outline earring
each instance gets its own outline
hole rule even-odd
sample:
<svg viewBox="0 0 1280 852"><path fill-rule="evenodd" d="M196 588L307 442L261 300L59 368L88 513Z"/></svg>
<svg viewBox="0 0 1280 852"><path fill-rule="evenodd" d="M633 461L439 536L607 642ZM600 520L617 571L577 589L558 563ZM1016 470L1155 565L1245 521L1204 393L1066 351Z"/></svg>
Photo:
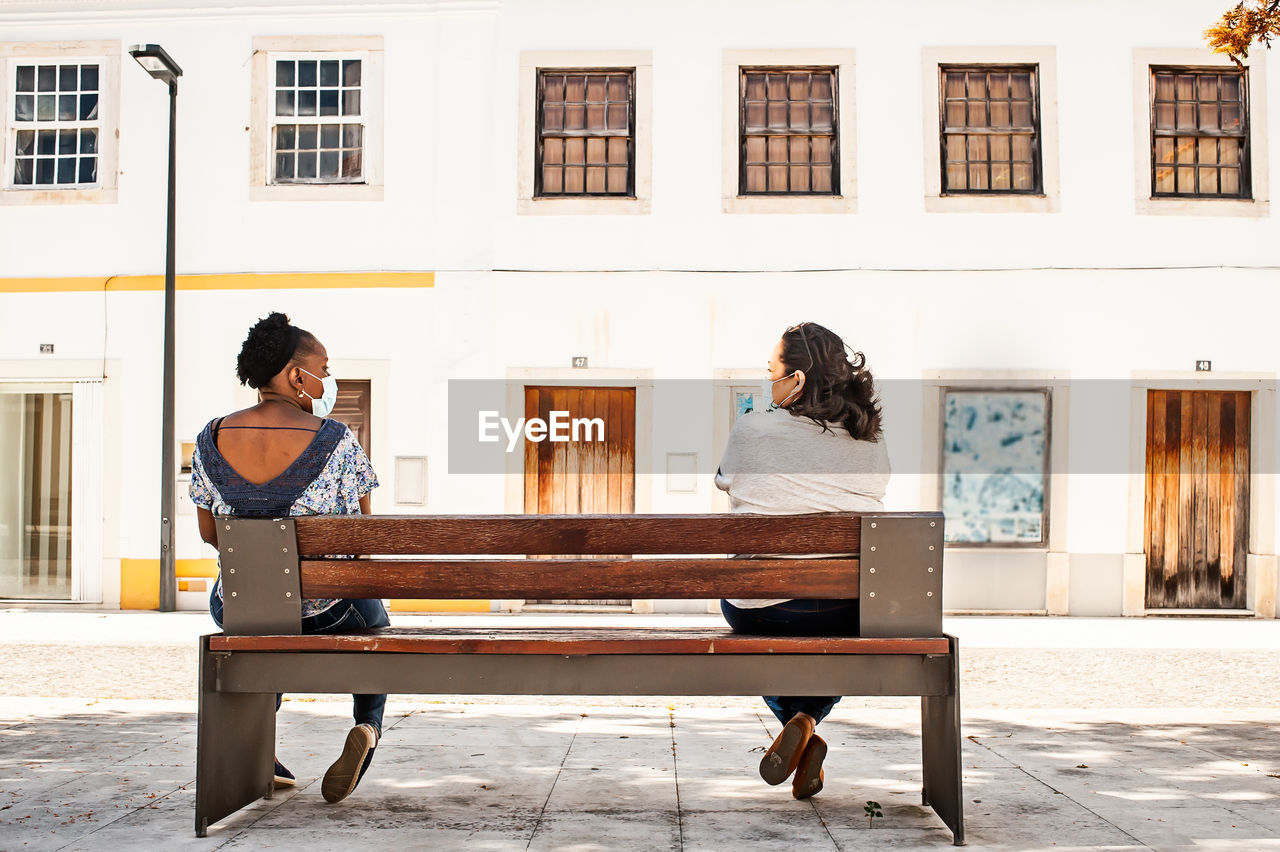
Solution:
<svg viewBox="0 0 1280 852"><path fill-rule="evenodd" d="M298 393L298 397L301 398L305 395L301 391Z"/></svg>

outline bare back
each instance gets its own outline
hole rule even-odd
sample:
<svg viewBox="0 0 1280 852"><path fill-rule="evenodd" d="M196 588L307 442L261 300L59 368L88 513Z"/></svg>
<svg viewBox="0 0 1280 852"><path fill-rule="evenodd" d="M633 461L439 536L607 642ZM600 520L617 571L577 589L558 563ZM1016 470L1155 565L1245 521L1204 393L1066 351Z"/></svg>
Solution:
<svg viewBox="0 0 1280 852"><path fill-rule="evenodd" d="M291 406L268 401L229 415L216 424L215 444L225 460L245 480L258 485L268 483L286 471L311 443L323 423L322 419Z"/></svg>

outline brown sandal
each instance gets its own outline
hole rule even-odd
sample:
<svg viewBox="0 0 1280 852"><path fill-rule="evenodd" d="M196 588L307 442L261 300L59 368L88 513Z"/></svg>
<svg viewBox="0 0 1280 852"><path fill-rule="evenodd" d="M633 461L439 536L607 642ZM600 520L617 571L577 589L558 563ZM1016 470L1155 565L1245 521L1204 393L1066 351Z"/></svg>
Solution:
<svg viewBox="0 0 1280 852"><path fill-rule="evenodd" d="M809 739L798 763L792 783L792 791L794 798L802 800L811 797L822 790L824 779L822 765L828 750L827 744L820 736L813 734Z"/></svg>
<svg viewBox="0 0 1280 852"><path fill-rule="evenodd" d="M778 785L785 781L796 769L802 754L814 731L814 723L806 716L797 715L788 721L761 759L759 770L762 778L770 785Z"/></svg>

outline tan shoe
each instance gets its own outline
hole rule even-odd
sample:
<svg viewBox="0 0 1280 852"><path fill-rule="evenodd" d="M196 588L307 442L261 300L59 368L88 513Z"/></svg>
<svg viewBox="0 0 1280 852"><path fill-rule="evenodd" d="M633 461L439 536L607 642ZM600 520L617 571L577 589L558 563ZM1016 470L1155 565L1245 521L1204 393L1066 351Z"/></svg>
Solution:
<svg viewBox="0 0 1280 852"><path fill-rule="evenodd" d="M274 774L273 783L276 789L296 786L296 779L292 772L285 767L276 757L274 760Z"/></svg>
<svg viewBox="0 0 1280 852"><path fill-rule="evenodd" d="M327 802L336 803L346 798L355 788L361 779L368 755L377 745L378 735L373 726L368 724L361 724L352 728L347 735L342 753L326 772L322 782L322 795Z"/></svg>
<svg viewBox="0 0 1280 852"><path fill-rule="evenodd" d="M792 783L792 791L794 798L803 800L810 797L821 791L824 781L822 765L828 750L827 744L820 736L813 734L809 739L798 763Z"/></svg>
<svg viewBox="0 0 1280 852"><path fill-rule="evenodd" d="M785 781L796 769L802 753L814 730L814 724L811 718L800 713L788 722L762 757L759 770L762 778L770 785L778 785Z"/></svg>

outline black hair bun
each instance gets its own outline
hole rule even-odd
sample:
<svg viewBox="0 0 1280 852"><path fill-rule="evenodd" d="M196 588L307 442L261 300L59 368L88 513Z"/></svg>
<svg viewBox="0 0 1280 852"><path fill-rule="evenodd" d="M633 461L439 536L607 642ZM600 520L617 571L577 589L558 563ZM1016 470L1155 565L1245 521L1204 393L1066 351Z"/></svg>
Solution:
<svg viewBox="0 0 1280 852"><path fill-rule="evenodd" d="M241 383L255 389L261 388L286 367L295 354L301 331L290 324L288 316L280 312L273 312L260 320L249 330L237 359L237 376Z"/></svg>

